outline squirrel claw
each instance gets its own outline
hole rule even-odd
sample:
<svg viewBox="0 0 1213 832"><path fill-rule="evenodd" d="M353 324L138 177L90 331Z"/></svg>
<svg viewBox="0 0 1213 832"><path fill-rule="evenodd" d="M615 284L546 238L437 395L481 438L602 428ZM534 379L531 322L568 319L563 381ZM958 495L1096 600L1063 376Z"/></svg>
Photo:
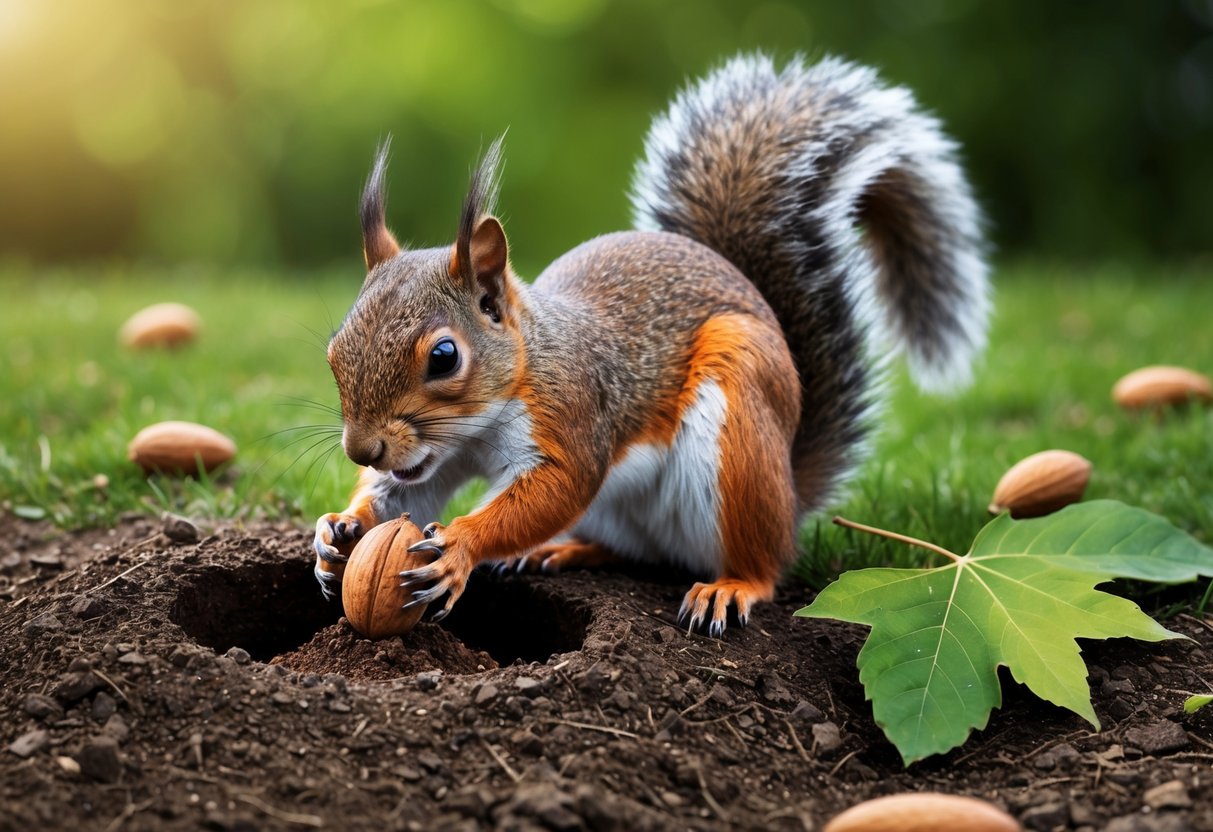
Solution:
<svg viewBox="0 0 1213 832"><path fill-rule="evenodd" d="M399 576L402 580L400 587L405 588L411 585L416 584L435 579L439 576L439 570L432 564L400 572Z"/></svg>
<svg viewBox="0 0 1213 832"><path fill-rule="evenodd" d="M427 605L446 592L446 589L441 583L433 587L425 590L417 590L412 593L413 599L407 602L403 605L402 609L408 609L417 606L422 606Z"/></svg>
<svg viewBox="0 0 1213 832"><path fill-rule="evenodd" d="M722 639L728 624L728 611L731 606L735 611L738 624L744 628L748 623L751 606L754 601L770 598L771 587L764 583L730 578L724 578L712 583L696 583L685 596L678 614L679 623L688 622L688 631L699 630L706 622L708 636Z"/></svg>
<svg viewBox="0 0 1213 832"><path fill-rule="evenodd" d="M319 560L314 567L314 575L317 580L322 594L326 601L332 602L339 593L339 589L341 582L339 577L333 573L322 568Z"/></svg>
<svg viewBox="0 0 1213 832"><path fill-rule="evenodd" d="M410 546L407 551L411 553L431 552L440 557L444 552L443 548L429 540L422 540Z"/></svg>

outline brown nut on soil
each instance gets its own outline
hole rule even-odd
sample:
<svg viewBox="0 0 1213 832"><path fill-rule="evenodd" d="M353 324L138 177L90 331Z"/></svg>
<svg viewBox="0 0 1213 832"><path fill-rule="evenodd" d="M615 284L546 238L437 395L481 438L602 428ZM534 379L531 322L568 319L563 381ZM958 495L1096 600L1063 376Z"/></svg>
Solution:
<svg viewBox="0 0 1213 832"><path fill-rule="evenodd" d="M165 421L143 428L128 444L128 456L148 473L155 471L170 473L197 473L200 463L204 470L209 471L232 458L236 452L236 445L231 439L209 427L196 423L180 421Z"/></svg>
<svg viewBox="0 0 1213 832"><path fill-rule="evenodd" d="M412 599L401 587L400 572L425 565L431 561L428 555L408 553L408 547L422 539L422 533L406 514L400 518L375 526L356 544L345 567L342 582L342 598L346 618L359 633L371 639L380 639L406 633L415 626L425 609L424 605L403 609L403 605Z"/></svg>
<svg viewBox="0 0 1213 832"><path fill-rule="evenodd" d="M1113 398L1119 405L1127 409L1157 408L1184 404L1192 400L1206 402L1213 401L1213 386L1207 376L1185 368L1168 366L1152 366L1137 370L1126 375L1115 384L1112 392Z"/></svg>
<svg viewBox="0 0 1213 832"><path fill-rule="evenodd" d="M823 832L1020 832L1021 825L996 806L974 798L936 793L907 793L878 798L856 805L837 816L826 825Z"/></svg>
<svg viewBox="0 0 1213 832"><path fill-rule="evenodd" d="M989 510L993 515L1009 510L1015 519L1046 515L1081 499L1089 479L1092 466L1090 462L1078 454L1063 450L1047 450L1030 456L1017 463L1003 475L995 490Z"/></svg>
<svg viewBox="0 0 1213 832"><path fill-rule="evenodd" d="M190 342L196 337L200 327L200 318L191 308L178 303L160 303L145 308L136 313L125 322L120 331L121 342L132 348L175 347Z"/></svg>

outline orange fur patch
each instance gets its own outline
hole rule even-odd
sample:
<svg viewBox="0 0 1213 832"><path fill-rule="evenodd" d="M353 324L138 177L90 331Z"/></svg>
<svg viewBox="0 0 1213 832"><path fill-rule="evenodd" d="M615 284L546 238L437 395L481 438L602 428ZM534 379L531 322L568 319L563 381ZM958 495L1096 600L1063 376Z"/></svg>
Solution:
<svg viewBox="0 0 1213 832"><path fill-rule="evenodd" d="M713 378L721 388L727 400L726 418L720 432L720 528L724 552L722 577L743 579L759 584L768 592L794 554L795 500L790 457L790 449L799 418L799 388L796 371L781 332L748 316L717 316L705 324L696 340L705 346L692 370L692 379Z"/></svg>
<svg viewBox="0 0 1213 832"><path fill-rule="evenodd" d="M386 227L379 225L374 231L364 237L364 259L368 272L379 264L393 257L401 251L400 247L396 239Z"/></svg>
<svg viewBox="0 0 1213 832"><path fill-rule="evenodd" d="M593 460L576 456L563 439L568 416L558 403L549 402L529 383L524 345L519 335L517 346L516 384L510 395L524 402L532 427L531 436L544 462L522 474L491 502L472 514L453 521L450 525L469 540L469 549L480 560L513 556L546 542L572 525L588 507L606 472L592 470Z"/></svg>
<svg viewBox="0 0 1213 832"><path fill-rule="evenodd" d="M377 479L377 473L373 468L362 467L360 471L358 483L350 499L350 504L343 513L355 516L363 527L364 533L379 523L379 518L376 517L373 506L374 491L372 486Z"/></svg>
<svg viewBox="0 0 1213 832"><path fill-rule="evenodd" d="M750 588L748 592L756 598L771 590L782 569L794 554L794 497L789 451L799 418L799 386L797 374L781 332L776 327L745 314L721 314L706 321L697 332L690 352L687 377L677 396L654 412L647 426L630 442L670 446L686 411L694 403L704 380L713 380L726 396L726 417L720 433L720 468L718 481L724 577L753 580L766 589Z"/></svg>

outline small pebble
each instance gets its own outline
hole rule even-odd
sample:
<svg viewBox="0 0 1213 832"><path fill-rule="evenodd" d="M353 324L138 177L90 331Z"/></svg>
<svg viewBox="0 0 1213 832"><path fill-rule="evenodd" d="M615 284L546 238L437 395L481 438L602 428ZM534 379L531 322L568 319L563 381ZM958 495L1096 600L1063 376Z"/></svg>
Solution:
<svg viewBox="0 0 1213 832"><path fill-rule="evenodd" d="M539 694L543 687L543 683L535 678L522 676L524 677L518 677L515 681L515 686L520 692L529 697L533 697Z"/></svg>
<svg viewBox="0 0 1213 832"><path fill-rule="evenodd" d="M102 723L117 711L117 703L114 698L104 691L99 691L94 697L92 705L92 712L93 718Z"/></svg>
<svg viewBox="0 0 1213 832"><path fill-rule="evenodd" d="M79 775L81 772L81 767L73 758L66 756L56 756L55 761L62 771L70 775Z"/></svg>
<svg viewBox="0 0 1213 832"><path fill-rule="evenodd" d="M199 530L189 519L167 512L161 516L162 526L162 531L172 542L182 544L190 544L197 543L199 539Z"/></svg>
<svg viewBox="0 0 1213 832"><path fill-rule="evenodd" d="M103 735L111 737L119 743L123 743L128 739L130 732L129 728L121 715L115 713L108 718L102 729Z"/></svg>
<svg viewBox="0 0 1213 832"><path fill-rule="evenodd" d="M483 706L488 704L498 697L499 692L497 687L491 684L485 684L480 687L475 696L474 703L477 706Z"/></svg>
<svg viewBox="0 0 1213 832"><path fill-rule="evenodd" d="M1139 749L1147 755L1164 755L1185 749L1189 746L1190 741L1184 728L1177 723L1169 720L1160 720L1152 724L1127 730L1123 735L1125 744Z"/></svg>
<svg viewBox="0 0 1213 832"><path fill-rule="evenodd" d="M89 620L97 618L104 614L107 610L106 604L99 599L88 595L80 595L72 604L71 611L75 616L83 620Z"/></svg>
<svg viewBox="0 0 1213 832"><path fill-rule="evenodd" d="M31 638L38 638L49 632L53 632L62 629L63 624L53 613L43 612L25 622L22 627L24 634Z"/></svg>
<svg viewBox="0 0 1213 832"><path fill-rule="evenodd" d="M83 774L91 779L105 783L114 783L120 778L122 766L118 751L117 741L111 737L101 736L90 741L73 756L79 765Z"/></svg>
<svg viewBox="0 0 1213 832"><path fill-rule="evenodd" d="M70 705L86 697L105 686L105 682L89 670L78 670L63 675L54 690L54 695L60 702Z"/></svg>
<svg viewBox="0 0 1213 832"><path fill-rule="evenodd" d="M839 749L842 745L839 726L829 721L813 725L811 729L814 745L819 753L828 754Z"/></svg>
<svg viewBox="0 0 1213 832"><path fill-rule="evenodd" d="M237 646L233 646L226 651L225 656L233 660L238 665L245 665L251 662L251 656L248 651L243 648Z"/></svg>
<svg viewBox="0 0 1213 832"><path fill-rule="evenodd" d="M768 672L759 676L758 684L764 698L768 701L778 706L788 706L797 702L797 698L791 691L781 677L776 672Z"/></svg>
<svg viewBox="0 0 1213 832"><path fill-rule="evenodd" d="M804 723L813 723L823 721L825 716L821 710L807 701L801 699L791 713L791 717Z"/></svg>
<svg viewBox="0 0 1213 832"><path fill-rule="evenodd" d="M22 758L28 758L48 746L50 737L47 731L40 729L36 729L20 736L7 747L10 752Z"/></svg>
<svg viewBox="0 0 1213 832"><path fill-rule="evenodd" d="M431 671L427 671L416 674L415 679L418 686L421 690L432 690L438 687L442 674L442 670L435 670Z"/></svg>
<svg viewBox="0 0 1213 832"><path fill-rule="evenodd" d="M29 715L39 719L57 718L63 715L63 708L52 698L43 694L31 693L25 698L24 711Z"/></svg>

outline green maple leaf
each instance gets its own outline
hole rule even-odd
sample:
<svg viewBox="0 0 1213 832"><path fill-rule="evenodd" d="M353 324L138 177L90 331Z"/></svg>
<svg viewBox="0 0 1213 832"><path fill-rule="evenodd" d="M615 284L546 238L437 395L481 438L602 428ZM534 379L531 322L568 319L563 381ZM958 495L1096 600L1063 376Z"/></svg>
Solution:
<svg viewBox="0 0 1213 832"><path fill-rule="evenodd" d="M796 615L839 619L872 627L857 662L867 698L872 701L875 720L900 752L905 764L960 746L974 728L985 728L992 710L1002 704L997 669L1006 665L1014 678L1042 698L1073 711L1098 728L1077 638L1132 637L1150 642L1182 637L1149 618L1132 602L1094 588L1115 577L1175 583L1213 574L1213 552L1157 515L1114 501L1091 501L1036 519L1016 521L1004 513L982 529L963 558L931 544L842 522L929 548L950 559L944 566L926 569L865 569L845 573Z"/></svg>

